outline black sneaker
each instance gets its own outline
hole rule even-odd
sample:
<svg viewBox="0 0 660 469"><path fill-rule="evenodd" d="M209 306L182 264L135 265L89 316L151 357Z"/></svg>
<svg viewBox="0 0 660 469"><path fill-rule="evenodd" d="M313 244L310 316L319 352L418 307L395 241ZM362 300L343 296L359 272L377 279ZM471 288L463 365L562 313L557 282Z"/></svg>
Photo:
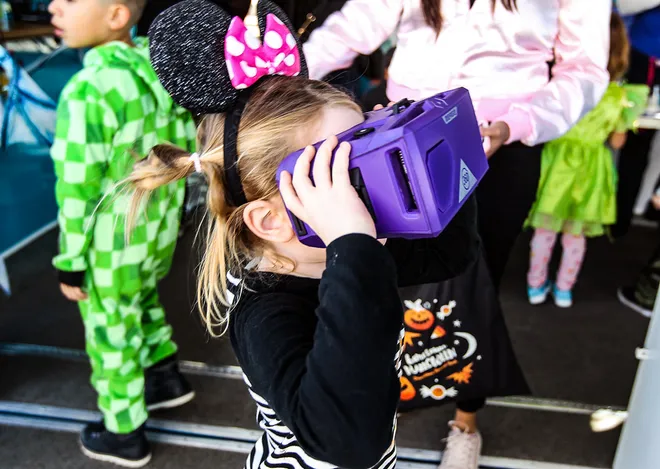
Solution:
<svg viewBox="0 0 660 469"><path fill-rule="evenodd" d="M620 302L625 306L648 318L651 317L654 305L654 301L650 301L647 299L641 298L636 292L635 287L623 287L618 289L617 295Z"/></svg>
<svg viewBox="0 0 660 469"><path fill-rule="evenodd" d="M165 409L177 407L185 404L191 401L195 396L195 394L187 380L179 371L177 357L173 355L148 368L145 373L145 398L147 410L152 411L160 409Z"/></svg>
<svg viewBox="0 0 660 469"><path fill-rule="evenodd" d="M107 431L103 423L89 423L82 431L80 439L82 451L87 457L97 460L111 463L125 467L132 468L139 468L145 466L151 459L151 452L150 447L145 435L143 426L132 432L127 434L117 434Z"/></svg>

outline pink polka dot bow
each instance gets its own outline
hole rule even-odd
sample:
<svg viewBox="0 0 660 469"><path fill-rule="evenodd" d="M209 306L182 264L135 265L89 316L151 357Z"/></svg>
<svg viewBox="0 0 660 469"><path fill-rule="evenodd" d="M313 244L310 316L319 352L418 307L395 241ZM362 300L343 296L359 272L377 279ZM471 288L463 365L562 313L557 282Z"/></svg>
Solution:
<svg viewBox="0 0 660 469"><path fill-rule="evenodd" d="M300 72L300 58L296 40L288 29L286 25L273 14L268 14L265 32L263 36L263 43L248 30L240 17L233 17L225 39L225 58L231 84L236 89L244 89L251 86L264 76L275 75L297 76Z"/></svg>

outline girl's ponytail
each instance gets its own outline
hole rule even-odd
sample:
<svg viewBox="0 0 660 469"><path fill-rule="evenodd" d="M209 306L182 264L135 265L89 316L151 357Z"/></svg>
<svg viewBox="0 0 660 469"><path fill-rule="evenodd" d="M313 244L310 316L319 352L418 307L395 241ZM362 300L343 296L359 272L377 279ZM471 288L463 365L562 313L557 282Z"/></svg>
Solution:
<svg viewBox="0 0 660 469"><path fill-rule="evenodd" d="M232 262L232 252L230 248L232 241L237 235L230 227L236 224L237 209L232 211L226 202L222 182L222 174L220 166L216 166L208 172L209 188L207 201L209 216L205 240L205 247L199 270L196 296L199 310L210 334L215 337L223 334L227 326L227 309L231 306L230 295L227 286L227 274L229 267L238 268L238 262ZM242 227L242 208L240 214L239 227ZM215 332L220 326L220 333Z"/></svg>
<svg viewBox="0 0 660 469"><path fill-rule="evenodd" d="M195 169L194 163L189 152L173 145L167 144L161 144L152 148L148 156L135 164L132 172L126 181L134 191L130 202L125 231L127 242L136 224L137 219L151 193L158 188L182 179L192 173Z"/></svg>

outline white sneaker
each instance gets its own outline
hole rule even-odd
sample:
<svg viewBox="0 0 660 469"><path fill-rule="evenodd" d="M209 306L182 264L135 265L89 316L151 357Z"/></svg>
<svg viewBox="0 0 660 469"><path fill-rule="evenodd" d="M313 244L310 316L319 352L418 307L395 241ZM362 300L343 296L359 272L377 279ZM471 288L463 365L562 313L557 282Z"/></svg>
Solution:
<svg viewBox="0 0 660 469"><path fill-rule="evenodd" d="M482 440L480 433L468 433L466 428L461 428L462 424L450 420L449 425L451 429L448 436L445 450L443 451L441 463L438 469L478 469L479 465L479 457L481 452Z"/></svg>

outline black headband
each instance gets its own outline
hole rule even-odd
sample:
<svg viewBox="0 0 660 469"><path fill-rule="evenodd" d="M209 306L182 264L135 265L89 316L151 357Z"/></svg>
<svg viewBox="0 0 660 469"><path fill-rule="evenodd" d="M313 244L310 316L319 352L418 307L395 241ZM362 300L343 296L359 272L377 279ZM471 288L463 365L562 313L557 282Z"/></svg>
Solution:
<svg viewBox="0 0 660 469"><path fill-rule="evenodd" d="M248 88L240 93L233 108L227 112L225 117L223 145L224 149L224 173L225 193L227 202L233 206L238 207L247 203L247 199L242 186L238 164L237 139L240 120L246 105L251 95L252 88Z"/></svg>

